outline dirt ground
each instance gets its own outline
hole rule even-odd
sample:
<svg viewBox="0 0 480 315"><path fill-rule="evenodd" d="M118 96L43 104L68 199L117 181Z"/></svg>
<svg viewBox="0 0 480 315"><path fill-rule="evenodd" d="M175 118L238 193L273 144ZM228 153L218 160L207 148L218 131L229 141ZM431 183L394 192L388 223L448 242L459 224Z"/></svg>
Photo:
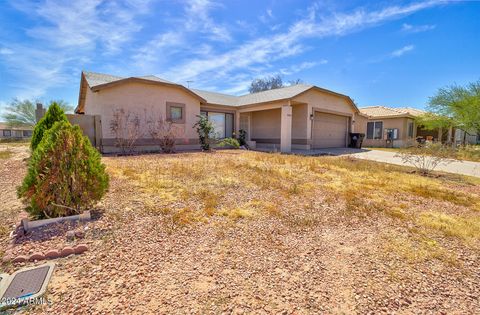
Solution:
<svg viewBox="0 0 480 315"><path fill-rule="evenodd" d="M85 241L91 250L81 255L54 260L57 265L46 296L50 304L20 309L19 312L38 314L108 314L112 313L155 314L244 314L365 314L390 313L403 314L478 313L480 285L480 180L450 175L422 177L405 168L336 157L305 157L242 151L218 151L214 153L192 153L103 158L111 178L110 190L95 210L99 217L88 225ZM12 148L0 161L0 248L6 248L10 229L23 205L16 197L15 190L23 178L28 149L20 146ZM49 239L23 245L22 250L33 250ZM21 266L6 264L0 270L11 273ZM50 241L60 246L67 242L61 237Z"/></svg>

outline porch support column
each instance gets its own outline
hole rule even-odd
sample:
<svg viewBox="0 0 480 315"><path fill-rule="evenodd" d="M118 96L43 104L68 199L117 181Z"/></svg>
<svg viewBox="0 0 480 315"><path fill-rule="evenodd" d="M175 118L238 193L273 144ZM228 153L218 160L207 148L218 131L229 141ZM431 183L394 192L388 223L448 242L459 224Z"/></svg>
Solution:
<svg viewBox="0 0 480 315"><path fill-rule="evenodd" d="M283 105L281 109L281 127L280 144L280 148L281 152L285 152L286 153L291 152L291 145L292 123L292 108L290 104L288 105Z"/></svg>
<svg viewBox="0 0 480 315"><path fill-rule="evenodd" d="M239 131L240 129L240 112L236 111L234 115L235 119L235 127L234 129L235 133L235 137L238 139L240 135Z"/></svg>

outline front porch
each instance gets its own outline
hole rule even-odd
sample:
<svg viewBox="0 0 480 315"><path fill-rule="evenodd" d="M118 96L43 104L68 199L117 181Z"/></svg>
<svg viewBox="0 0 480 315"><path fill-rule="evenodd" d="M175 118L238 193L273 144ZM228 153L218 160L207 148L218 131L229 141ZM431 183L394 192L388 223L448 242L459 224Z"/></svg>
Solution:
<svg viewBox="0 0 480 315"><path fill-rule="evenodd" d="M239 130L242 129L246 131L247 136L247 140L255 143L256 149L260 150L282 152L288 153L294 150L310 150L310 140L307 132L310 122L308 111L308 105L304 103L299 103L287 102L242 109L237 112L237 125Z"/></svg>

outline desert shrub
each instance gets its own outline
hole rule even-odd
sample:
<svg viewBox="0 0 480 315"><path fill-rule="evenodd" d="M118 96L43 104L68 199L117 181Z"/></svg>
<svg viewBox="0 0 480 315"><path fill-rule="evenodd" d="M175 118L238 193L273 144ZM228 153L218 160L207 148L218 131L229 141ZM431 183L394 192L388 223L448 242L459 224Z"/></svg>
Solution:
<svg viewBox="0 0 480 315"><path fill-rule="evenodd" d="M54 124L52 128L46 131L42 139L33 153L29 165L27 174L18 190L19 197L29 204L27 211L36 217L56 217L77 214L82 210L90 207L104 195L108 187L109 179L105 171L105 167L101 162L101 157L97 150L93 148L88 138L84 136L80 128L69 123L61 121Z"/></svg>
<svg viewBox="0 0 480 315"><path fill-rule="evenodd" d="M433 171L440 163L449 164L455 156L455 150L448 146L437 143L431 143L427 142L427 143L415 145L401 150L396 156L399 156L403 162L411 165L416 168L418 172L424 175L427 175Z"/></svg>
<svg viewBox="0 0 480 315"><path fill-rule="evenodd" d="M213 134L214 130L214 126L213 126L212 122L210 122L206 116L202 115L198 115L199 119L197 123L192 128L196 128L201 146L203 151L209 151L212 140L214 140Z"/></svg>
<svg viewBox="0 0 480 315"><path fill-rule="evenodd" d="M239 141L238 143L237 139L231 138L224 138L226 139L222 139L218 144L218 146L223 147L232 147L238 149L240 146Z"/></svg>
<svg viewBox="0 0 480 315"><path fill-rule="evenodd" d="M140 119L138 115L129 111L125 111L122 107L121 109L115 109L113 112L112 119L110 122L110 131L114 134L115 140L115 146L120 149L122 154L132 153L135 147L136 141L142 136L141 125Z"/></svg>
<svg viewBox="0 0 480 315"><path fill-rule="evenodd" d="M52 102L47 111L44 117L41 118L34 128L31 140L31 148L33 152L36 149L43 137L46 131L50 129L57 122L61 121L69 123L68 120L64 112L60 106L57 102Z"/></svg>
<svg viewBox="0 0 480 315"><path fill-rule="evenodd" d="M466 146L461 146L458 148L457 157L460 159L465 160L476 161L480 161L480 145L464 145Z"/></svg>
<svg viewBox="0 0 480 315"><path fill-rule="evenodd" d="M162 117L155 121L151 120L147 121L148 129L151 137L156 140L160 147L163 153L175 153L176 139L184 135L183 129L175 125L172 121L166 120Z"/></svg>

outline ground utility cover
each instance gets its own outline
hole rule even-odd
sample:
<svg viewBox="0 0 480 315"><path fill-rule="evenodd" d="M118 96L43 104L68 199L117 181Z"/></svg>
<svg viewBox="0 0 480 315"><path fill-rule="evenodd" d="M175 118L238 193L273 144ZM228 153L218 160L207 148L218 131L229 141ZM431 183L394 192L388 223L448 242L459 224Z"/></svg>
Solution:
<svg viewBox="0 0 480 315"><path fill-rule="evenodd" d="M0 309L7 307L11 307L27 303L27 301L38 298L45 293L47 286L53 272L54 266L53 262L39 266L20 270L11 275L0 275L2 277L0 285Z"/></svg>
<svg viewBox="0 0 480 315"><path fill-rule="evenodd" d="M43 285L49 270L50 266L44 266L42 267L28 270L20 272L15 275L13 279L10 283L2 297L3 299L16 298L28 297L33 295L39 292Z"/></svg>

